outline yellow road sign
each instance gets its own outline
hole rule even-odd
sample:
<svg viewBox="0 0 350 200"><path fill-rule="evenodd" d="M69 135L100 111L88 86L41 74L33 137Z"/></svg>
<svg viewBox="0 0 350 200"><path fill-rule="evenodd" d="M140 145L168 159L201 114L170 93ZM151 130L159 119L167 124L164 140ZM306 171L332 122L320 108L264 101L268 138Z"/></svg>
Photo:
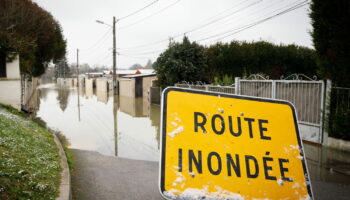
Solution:
<svg viewBox="0 0 350 200"><path fill-rule="evenodd" d="M170 87L163 92L162 103L162 136L160 172L160 192L166 199L312 199L312 192L298 129L296 116L294 107L289 102L276 100L224 94Z"/></svg>

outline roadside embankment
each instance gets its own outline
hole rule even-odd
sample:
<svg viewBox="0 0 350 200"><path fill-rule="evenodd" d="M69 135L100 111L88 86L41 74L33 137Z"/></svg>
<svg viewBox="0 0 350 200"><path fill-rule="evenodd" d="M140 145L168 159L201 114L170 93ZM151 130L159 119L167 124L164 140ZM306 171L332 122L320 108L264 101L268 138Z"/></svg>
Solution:
<svg viewBox="0 0 350 200"><path fill-rule="evenodd" d="M59 195L60 189L60 182L62 169L61 164L61 158L59 153L59 149L55 142L54 135L36 123L28 119L21 113L14 109L0 105L0 198L5 200L10 199L54 199Z"/></svg>

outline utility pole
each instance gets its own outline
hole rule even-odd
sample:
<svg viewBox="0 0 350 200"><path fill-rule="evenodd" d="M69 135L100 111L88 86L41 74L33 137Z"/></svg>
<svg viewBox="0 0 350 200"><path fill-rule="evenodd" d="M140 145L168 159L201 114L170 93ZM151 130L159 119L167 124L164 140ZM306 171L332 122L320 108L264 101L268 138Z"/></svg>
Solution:
<svg viewBox="0 0 350 200"><path fill-rule="evenodd" d="M115 96L116 94L116 87L117 89L116 80L116 22L119 20L114 17L113 18L113 25L111 25L99 20L96 20L97 23L104 24L108 26L113 28L113 92Z"/></svg>
<svg viewBox="0 0 350 200"><path fill-rule="evenodd" d="M113 92L115 96L117 94L116 90L117 88L116 81L116 19L117 18L113 17Z"/></svg>
<svg viewBox="0 0 350 200"><path fill-rule="evenodd" d="M79 49L77 49L77 64L76 69L77 67L77 85L79 88Z"/></svg>
<svg viewBox="0 0 350 200"><path fill-rule="evenodd" d="M79 89L80 91L79 84L79 49L77 49L77 67L76 65L77 69L77 92L78 96L77 94L78 100L78 119L80 122L80 98Z"/></svg>
<svg viewBox="0 0 350 200"><path fill-rule="evenodd" d="M65 74L66 68L67 67L65 62L63 61L61 59L61 65L62 63L63 62L63 78L66 78L66 72Z"/></svg>

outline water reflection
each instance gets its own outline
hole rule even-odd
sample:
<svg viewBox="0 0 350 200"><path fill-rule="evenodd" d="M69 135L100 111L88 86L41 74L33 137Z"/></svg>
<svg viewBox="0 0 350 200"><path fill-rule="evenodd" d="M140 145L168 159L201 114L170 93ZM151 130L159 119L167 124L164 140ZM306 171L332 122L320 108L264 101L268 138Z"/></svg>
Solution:
<svg viewBox="0 0 350 200"><path fill-rule="evenodd" d="M345 152L328 148L308 144L304 144L304 148L307 160L307 163L311 181L331 182L343 184L350 184L350 168L350 156L349 152Z"/></svg>
<svg viewBox="0 0 350 200"><path fill-rule="evenodd" d="M118 98L115 94L113 97L113 111L114 121L113 119L114 129L115 145L115 156L118 156L118 127L117 123L118 119L118 113L119 103Z"/></svg>
<svg viewBox="0 0 350 200"><path fill-rule="evenodd" d="M119 96L117 96L119 104L119 111L117 114L117 125L118 129L117 134L118 156L124 157L157 161L159 156L159 117L160 111L159 106L148 105L147 99L139 98L134 98ZM151 109L153 113L158 112L157 115L151 115Z"/></svg>
<svg viewBox="0 0 350 200"><path fill-rule="evenodd" d="M60 130L69 140L72 148L76 148L96 151L106 155L113 155L133 159L158 161L159 153L159 106L149 105L147 99L139 98L137 99L119 96L113 96L111 92L101 91L97 91L93 88L81 88L79 89L71 87L59 87L53 84L46 84L39 87L40 99L40 106L36 115L46 121L49 127Z"/></svg>
<svg viewBox="0 0 350 200"><path fill-rule="evenodd" d="M64 112L66 109L68 105L68 100L70 91L69 90L67 87L62 87L57 90L58 92L57 98L56 98L62 111Z"/></svg>
<svg viewBox="0 0 350 200"><path fill-rule="evenodd" d="M91 87L86 86L85 89L85 96L86 98L90 98L94 95L94 91L92 85L91 86Z"/></svg>
<svg viewBox="0 0 350 200"><path fill-rule="evenodd" d="M104 91L97 90L96 93L97 97L97 101L107 104L108 100L108 92Z"/></svg>

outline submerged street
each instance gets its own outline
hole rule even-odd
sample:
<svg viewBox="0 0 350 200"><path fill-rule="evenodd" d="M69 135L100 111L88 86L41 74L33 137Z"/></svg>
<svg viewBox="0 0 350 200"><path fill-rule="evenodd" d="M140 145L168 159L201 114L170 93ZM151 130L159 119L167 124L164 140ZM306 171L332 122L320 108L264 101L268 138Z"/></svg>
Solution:
<svg viewBox="0 0 350 200"><path fill-rule="evenodd" d="M47 84L39 86L38 93L40 102L36 116L44 120L48 126L59 131L66 136L70 144L70 148L94 151L98 152L104 155L115 156L138 160L159 161L159 133L160 107L155 105L149 105L147 99L116 96L112 96L112 92L102 92L87 88L81 88L79 92L79 105L78 102L78 93L77 88L69 87L59 87L54 84Z"/></svg>
<svg viewBox="0 0 350 200"><path fill-rule="evenodd" d="M160 107L156 105L150 105L147 99L113 96L111 92L101 92L85 88L80 88L79 93L76 87L57 86L56 84L49 83L40 85L34 98L37 104L36 117L40 117L50 128L60 131L67 138L73 153L75 169L72 174L73 194L74 199L110 199L118 196L118 199L161 199L158 189L158 166L160 150L159 128L160 120ZM308 169L315 199L347 199L350 195L350 153L333 150L327 148L304 143Z"/></svg>

